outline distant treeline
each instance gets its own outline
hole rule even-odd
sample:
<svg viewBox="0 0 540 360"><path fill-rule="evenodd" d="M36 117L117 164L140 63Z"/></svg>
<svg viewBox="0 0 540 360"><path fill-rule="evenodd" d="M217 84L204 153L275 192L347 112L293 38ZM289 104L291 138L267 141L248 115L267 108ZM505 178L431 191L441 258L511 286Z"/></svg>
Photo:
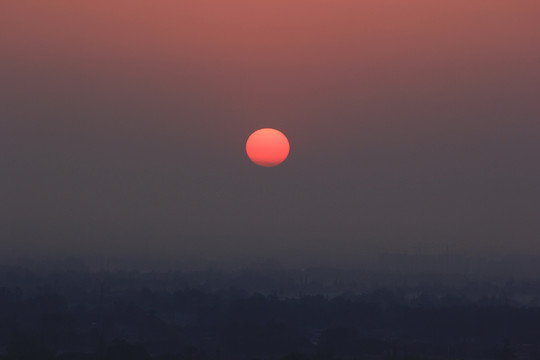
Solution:
<svg viewBox="0 0 540 360"><path fill-rule="evenodd" d="M433 359L441 358L484 359L540 358L540 309L538 305L539 282L497 284L490 281L470 281L461 277L421 277L404 280L381 281L380 277L362 286L363 290L355 289L336 295L299 294L287 297L284 290L270 288L263 294L252 290L258 279L276 284L298 283L298 290L309 288L310 281L321 282L323 278L346 283L350 276L322 272L319 277L308 271L303 271L301 277L294 271L288 279L285 273L250 271L238 272L237 285L245 281L245 288L229 286L228 281L210 291L207 282L232 277L215 271L192 273L140 273L67 271L51 273L42 273L14 268L5 268L0 271L0 355L0 359L287 359ZM377 286L382 283L395 286Z"/></svg>

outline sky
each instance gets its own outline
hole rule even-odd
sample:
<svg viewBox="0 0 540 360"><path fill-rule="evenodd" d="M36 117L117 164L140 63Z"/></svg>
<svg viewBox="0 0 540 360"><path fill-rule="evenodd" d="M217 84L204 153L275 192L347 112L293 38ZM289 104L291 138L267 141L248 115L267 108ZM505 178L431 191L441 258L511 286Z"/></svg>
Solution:
<svg viewBox="0 0 540 360"><path fill-rule="evenodd" d="M512 253L540 254L540 1L458 0L449 1L313 0L47 1L16 0L0 3L0 254L6 256L76 255L113 253L173 259L205 259L264 258L301 263L356 263L368 256L390 252L501 255ZM248 161L244 145L251 132L264 127L278 128L289 138L291 149L287 161L274 168L261 168Z"/></svg>

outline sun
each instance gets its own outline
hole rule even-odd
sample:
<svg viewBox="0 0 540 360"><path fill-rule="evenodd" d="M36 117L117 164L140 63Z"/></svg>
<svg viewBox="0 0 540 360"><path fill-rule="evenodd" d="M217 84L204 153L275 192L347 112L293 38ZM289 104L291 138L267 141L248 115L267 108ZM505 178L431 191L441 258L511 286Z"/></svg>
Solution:
<svg viewBox="0 0 540 360"><path fill-rule="evenodd" d="M288 156L290 149L289 141L283 133L275 129L269 128L263 128L252 133L249 137L246 143L246 152L251 161L260 166L267 167L272 167L281 164Z"/></svg>

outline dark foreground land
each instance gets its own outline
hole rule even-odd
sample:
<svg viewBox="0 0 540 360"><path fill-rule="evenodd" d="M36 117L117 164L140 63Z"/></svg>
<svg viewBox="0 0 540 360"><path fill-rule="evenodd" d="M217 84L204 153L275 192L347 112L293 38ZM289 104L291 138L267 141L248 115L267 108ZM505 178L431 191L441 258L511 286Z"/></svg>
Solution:
<svg viewBox="0 0 540 360"><path fill-rule="evenodd" d="M46 271L4 265L0 270L0 359L233 359L536 359L540 359L540 280L532 278L519 280L497 280L466 275L417 273L408 275L325 269L285 270L261 270L162 272L63 270Z"/></svg>

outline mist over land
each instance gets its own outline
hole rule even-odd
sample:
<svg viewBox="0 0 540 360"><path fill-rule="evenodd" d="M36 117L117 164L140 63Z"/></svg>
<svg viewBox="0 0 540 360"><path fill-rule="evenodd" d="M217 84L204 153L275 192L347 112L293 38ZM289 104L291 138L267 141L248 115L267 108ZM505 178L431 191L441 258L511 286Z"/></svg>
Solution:
<svg viewBox="0 0 540 360"><path fill-rule="evenodd" d="M512 280L534 279L540 276L540 256L527 254L511 254L503 256L467 256L449 253L430 254L384 253L377 256L365 257L354 262L309 261L303 262L294 259L290 263L281 259L262 257L238 257L226 259L184 258L180 257L168 258L158 258L146 255L130 256L118 254L75 256L1 257L0 266L24 268L34 271L85 271L89 272L116 271L155 272L159 273L174 272L213 271L226 274L241 271L304 271L308 269L323 269L352 274L362 274L367 277L371 274L396 274L404 277L425 274L436 276L454 275L472 279L491 278L503 281Z"/></svg>
<svg viewBox="0 0 540 360"><path fill-rule="evenodd" d="M537 257L492 260L467 273L456 271L456 257L389 254L381 257L380 269L349 269L325 267L289 268L270 263L219 269L216 265L188 269L150 270L149 265L119 257L105 267L92 269L82 261L71 259L60 261L32 261L0 266L0 359L18 359L131 359L289 359L305 360L372 359L440 359L453 358L476 359L537 359L540 349L537 336L540 322L540 282Z"/></svg>

